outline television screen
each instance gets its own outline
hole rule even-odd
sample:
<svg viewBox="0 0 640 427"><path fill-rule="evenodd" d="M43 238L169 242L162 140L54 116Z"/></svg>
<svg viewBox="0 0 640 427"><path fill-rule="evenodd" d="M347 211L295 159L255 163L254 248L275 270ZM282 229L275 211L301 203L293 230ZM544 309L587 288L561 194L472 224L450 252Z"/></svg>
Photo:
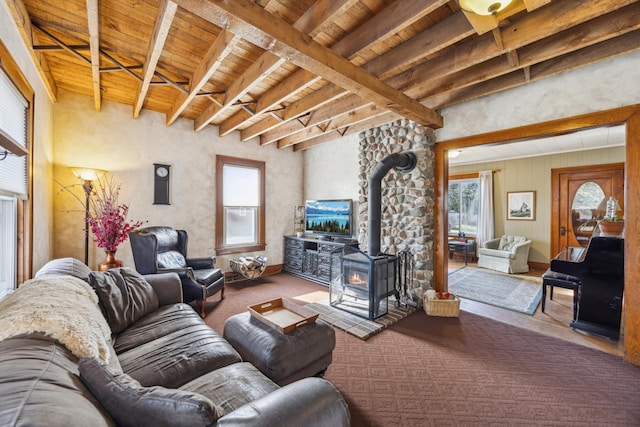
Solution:
<svg viewBox="0 0 640 427"><path fill-rule="evenodd" d="M309 232L348 236L352 235L351 225L352 221L352 200L344 199L346 200L310 200L306 201L305 208L306 231Z"/></svg>

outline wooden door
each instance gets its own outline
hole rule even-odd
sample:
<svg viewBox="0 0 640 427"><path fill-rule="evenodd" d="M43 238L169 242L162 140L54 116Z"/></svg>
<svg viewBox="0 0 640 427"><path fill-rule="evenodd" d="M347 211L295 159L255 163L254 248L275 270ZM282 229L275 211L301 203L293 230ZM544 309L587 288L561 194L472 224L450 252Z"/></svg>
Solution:
<svg viewBox="0 0 640 427"><path fill-rule="evenodd" d="M624 163L557 169L552 169L552 213L551 236L551 259L566 246L581 246L586 247L598 219L602 218L605 214L607 200L612 197L618 201L619 208L624 212Z"/></svg>

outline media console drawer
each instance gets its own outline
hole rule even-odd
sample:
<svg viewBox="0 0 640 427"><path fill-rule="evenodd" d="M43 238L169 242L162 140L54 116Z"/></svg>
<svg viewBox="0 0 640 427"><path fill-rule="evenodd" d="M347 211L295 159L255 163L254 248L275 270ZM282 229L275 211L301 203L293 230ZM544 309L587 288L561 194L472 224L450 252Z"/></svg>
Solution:
<svg viewBox="0 0 640 427"><path fill-rule="evenodd" d="M330 255L332 251L347 246L359 247L357 241L349 239L342 239L334 241L328 240L322 240L316 237L308 237L284 236L284 262L283 271L290 274L321 284L328 286L330 278L329 265Z"/></svg>

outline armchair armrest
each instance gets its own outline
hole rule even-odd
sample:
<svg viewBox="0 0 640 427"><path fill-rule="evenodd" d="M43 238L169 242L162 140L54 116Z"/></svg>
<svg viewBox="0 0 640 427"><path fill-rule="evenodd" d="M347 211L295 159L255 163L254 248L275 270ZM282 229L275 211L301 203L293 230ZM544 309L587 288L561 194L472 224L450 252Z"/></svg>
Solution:
<svg viewBox="0 0 640 427"><path fill-rule="evenodd" d="M242 406L218 419L217 426L254 426L258 425L287 427L312 426L322 427L327 426L350 426L350 416L347 405L339 391L328 381L314 377L303 379L287 385L259 399Z"/></svg>
<svg viewBox="0 0 640 427"><path fill-rule="evenodd" d="M182 284L179 276L175 273L161 273L157 274L143 275L144 278L154 289L158 298L160 306L181 302L183 302Z"/></svg>
<svg viewBox="0 0 640 427"><path fill-rule="evenodd" d="M526 240L526 241L518 243L514 246L514 252L519 252L527 250L530 246L532 242L531 240Z"/></svg>
<svg viewBox="0 0 640 427"><path fill-rule="evenodd" d="M528 258L529 250L530 252L530 248L532 241L530 240L526 240L528 241L521 242L515 245L513 249L513 254L514 252L517 258L522 257Z"/></svg>
<svg viewBox="0 0 640 427"><path fill-rule="evenodd" d="M191 267L194 269L210 269L215 268L216 257L212 256L213 257L190 258L186 259L187 266Z"/></svg>
<svg viewBox="0 0 640 427"><path fill-rule="evenodd" d="M489 240L485 242L484 243L484 248L493 249L497 250L499 246L500 238L496 238L496 239Z"/></svg>

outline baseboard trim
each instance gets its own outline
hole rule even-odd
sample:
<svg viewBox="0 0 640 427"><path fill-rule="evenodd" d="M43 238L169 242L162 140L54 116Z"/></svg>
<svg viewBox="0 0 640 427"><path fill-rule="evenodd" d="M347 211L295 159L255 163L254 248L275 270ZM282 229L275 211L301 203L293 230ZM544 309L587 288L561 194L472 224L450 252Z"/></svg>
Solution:
<svg viewBox="0 0 640 427"><path fill-rule="evenodd" d="M543 271L547 270L550 266L550 264L548 263L532 262L528 262L528 263L530 270L539 270Z"/></svg>

